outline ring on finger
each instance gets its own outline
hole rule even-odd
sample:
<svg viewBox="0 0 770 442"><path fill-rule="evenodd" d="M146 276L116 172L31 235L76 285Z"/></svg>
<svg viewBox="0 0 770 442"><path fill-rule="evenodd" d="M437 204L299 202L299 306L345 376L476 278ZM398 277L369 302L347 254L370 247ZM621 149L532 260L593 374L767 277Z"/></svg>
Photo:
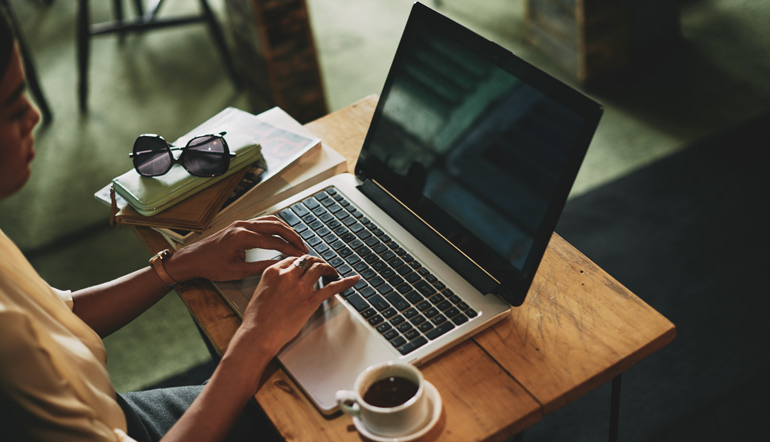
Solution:
<svg viewBox="0 0 770 442"><path fill-rule="evenodd" d="M306 271L309 265L309 258L308 256L304 256L294 261L294 265Z"/></svg>

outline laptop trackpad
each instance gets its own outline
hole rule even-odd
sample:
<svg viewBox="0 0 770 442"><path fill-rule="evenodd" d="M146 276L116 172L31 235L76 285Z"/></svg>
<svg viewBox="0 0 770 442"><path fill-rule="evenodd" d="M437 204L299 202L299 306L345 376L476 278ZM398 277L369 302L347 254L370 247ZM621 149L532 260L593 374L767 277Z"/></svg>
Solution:
<svg viewBox="0 0 770 442"><path fill-rule="evenodd" d="M299 385L317 406L323 414L330 414L338 410L335 396L336 391L342 389L352 389L356 376L367 367L374 363L398 358L400 354L383 339L350 313L336 297L325 303L311 318L298 336L283 349L278 358Z"/></svg>

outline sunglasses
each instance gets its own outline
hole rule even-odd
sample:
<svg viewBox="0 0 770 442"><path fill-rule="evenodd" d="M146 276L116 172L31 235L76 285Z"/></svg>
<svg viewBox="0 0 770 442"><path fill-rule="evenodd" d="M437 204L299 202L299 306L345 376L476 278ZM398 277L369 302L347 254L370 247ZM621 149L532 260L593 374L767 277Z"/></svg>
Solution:
<svg viewBox="0 0 770 442"><path fill-rule="evenodd" d="M168 143L161 136L153 134L141 134L134 143L133 150L129 155L133 160L134 167L140 175L150 177L162 175L168 172L174 163L180 163L191 175L201 177L212 177L221 175L228 170L230 163L230 158L237 155L229 151L228 145L223 137L227 132L222 132L218 135L203 135L194 137L183 147L176 147ZM179 151L183 151L177 160L171 151Z"/></svg>

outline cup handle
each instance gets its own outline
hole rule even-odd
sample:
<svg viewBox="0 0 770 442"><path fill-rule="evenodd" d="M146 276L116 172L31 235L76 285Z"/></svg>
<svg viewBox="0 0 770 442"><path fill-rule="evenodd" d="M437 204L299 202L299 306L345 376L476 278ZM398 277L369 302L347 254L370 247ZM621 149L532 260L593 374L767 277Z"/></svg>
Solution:
<svg viewBox="0 0 770 442"><path fill-rule="evenodd" d="M356 393L353 391L345 390L341 390L336 392L336 399L342 411L347 414L357 417L360 416L360 407L356 400Z"/></svg>

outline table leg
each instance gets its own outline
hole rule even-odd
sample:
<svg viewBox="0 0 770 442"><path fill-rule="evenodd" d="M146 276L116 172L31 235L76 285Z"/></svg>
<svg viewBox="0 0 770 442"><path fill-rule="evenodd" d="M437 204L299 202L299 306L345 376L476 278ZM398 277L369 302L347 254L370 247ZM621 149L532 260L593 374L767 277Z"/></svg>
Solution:
<svg viewBox="0 0 770 442"><path fill-rule="evenodd" d="M609 437L610 442L618 442L619 413L621 388L621 375L617 375L612 381L611 388L611 405L610 414Z"/></svg>

